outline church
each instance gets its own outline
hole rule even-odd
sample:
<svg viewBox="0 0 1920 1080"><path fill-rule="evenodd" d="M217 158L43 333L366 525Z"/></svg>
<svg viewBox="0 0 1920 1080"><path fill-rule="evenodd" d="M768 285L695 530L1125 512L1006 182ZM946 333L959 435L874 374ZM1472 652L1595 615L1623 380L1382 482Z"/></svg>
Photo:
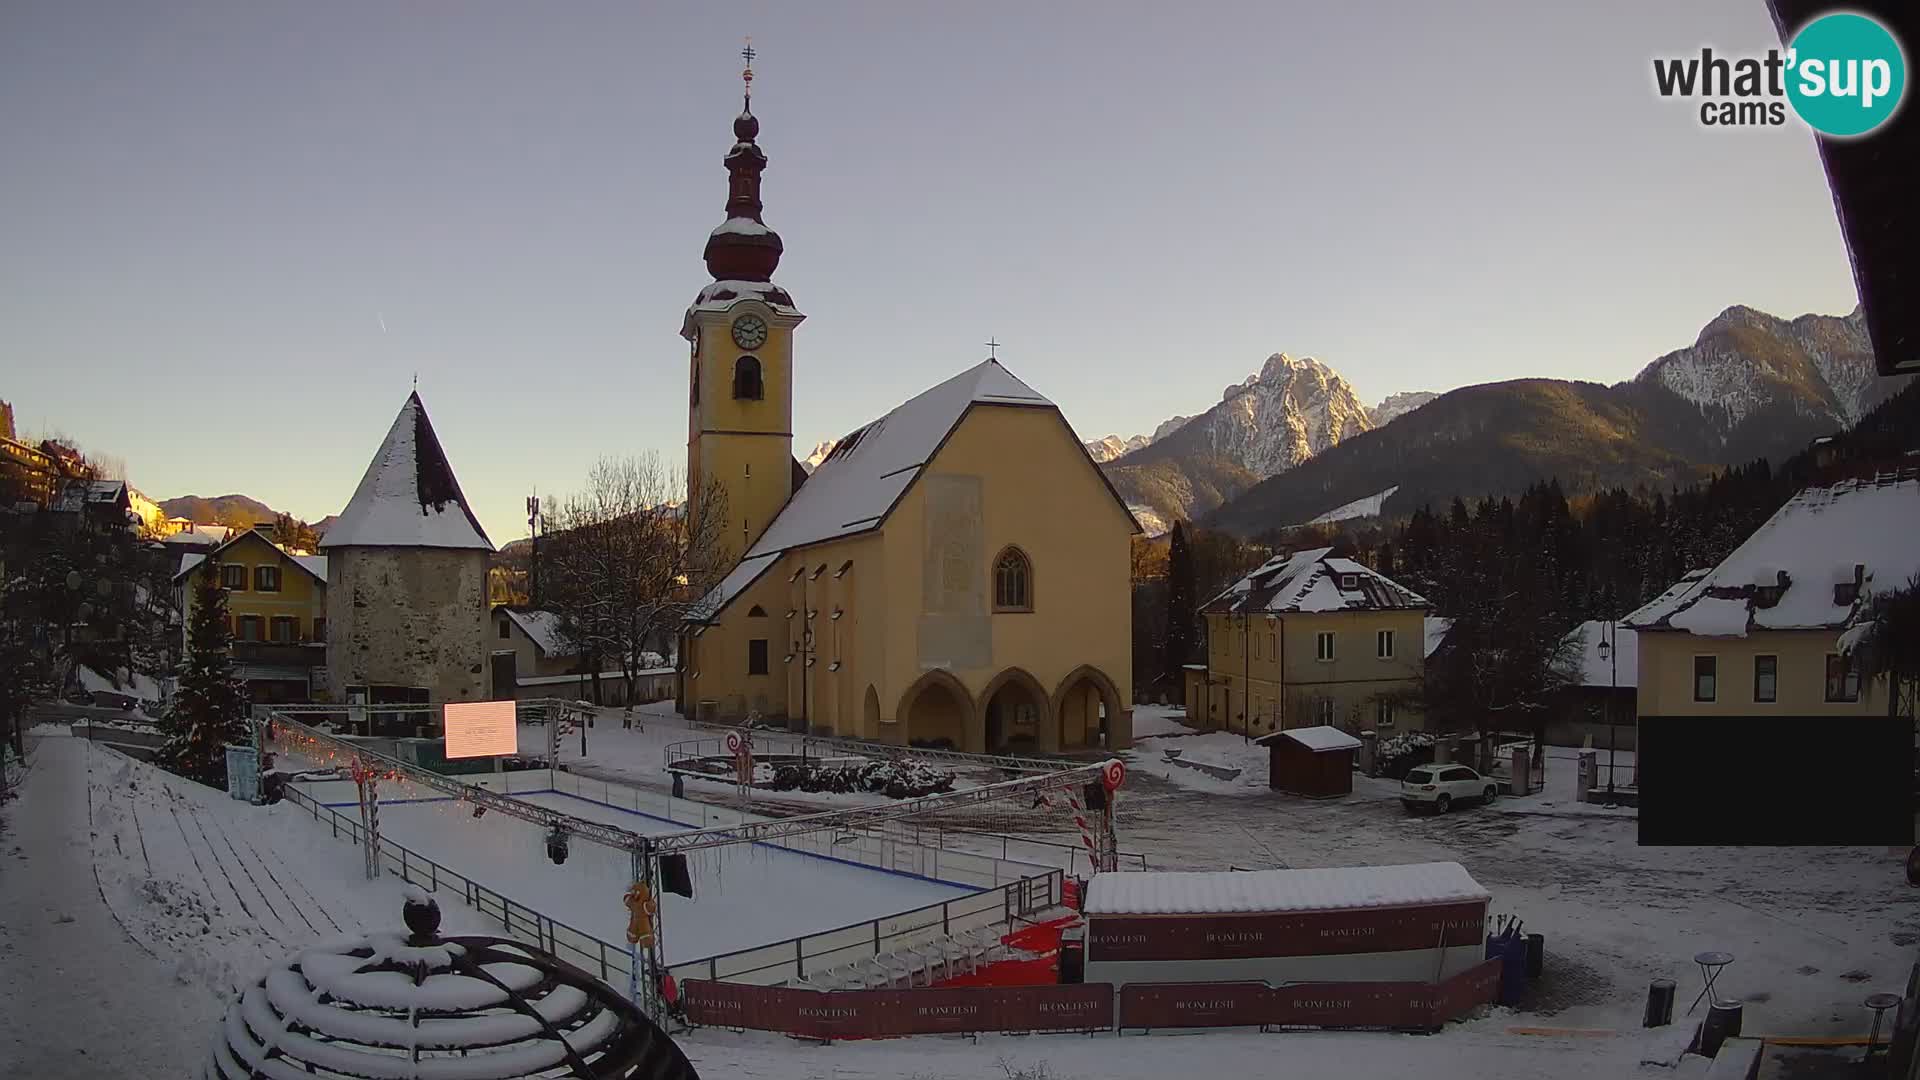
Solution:
<svg viewBox="0 0 1920 1080"><path fill-rule="evenodd" d="M683 627L679 693L683 715L730 722L754 715L807 732L977 752L1050 752L1131 744L1131 543L1140 528L1055 404L992 358L967 368L841 438L810 476L793 456L793 395L806 363L796 363L795 334L805 317L790 294L772 281L784 247L764 221L760 182L767 163L749 96L733 127L726 219L707 240L704 256L711 281L688 308L681 330L690 347L688 491L721 490L731 569Z"/></svg>

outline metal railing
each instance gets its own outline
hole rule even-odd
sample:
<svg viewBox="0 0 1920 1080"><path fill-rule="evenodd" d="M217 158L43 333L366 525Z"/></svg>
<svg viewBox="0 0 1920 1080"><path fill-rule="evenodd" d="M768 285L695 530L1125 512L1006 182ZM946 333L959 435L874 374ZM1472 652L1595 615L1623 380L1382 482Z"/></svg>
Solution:
<svg viewBox="0 0 1920 1080"><path fill-rule="evenodd" d="M1011 755L976 754L957 750L918 747L833 736L814 735L765 727L752 728L755 753L773 753L812 757L848 754L871 758L910 759L1019 773L1052 772L1075 768L1087 764L1087 758L1046 758ZM691 729L722 733L720 737L691 739L666 746L666 762L726 754L723 733L740 730L741 726L686 719L682 721Z"/></svg>

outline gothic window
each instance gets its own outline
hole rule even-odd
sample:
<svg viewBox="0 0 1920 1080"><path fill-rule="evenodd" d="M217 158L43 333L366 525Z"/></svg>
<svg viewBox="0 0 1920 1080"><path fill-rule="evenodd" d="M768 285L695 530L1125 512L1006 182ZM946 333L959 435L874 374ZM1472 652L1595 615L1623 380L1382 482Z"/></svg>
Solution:
<svg viewBox="0 0 1920 1080"><path fill-rule="evenodd" d="M1000 611L1029 611L1033 610L1032 589L1032 568L1029 560L1020 549L1009 547L1000 554L994 565L994 608Z"/></svg>
<svg viewBox="0 0 1920 1080"><path fill-rule="evenodd" d="M739 357L735 364L733 393L734 399L753 400L761 400L764 396L761 364L756 357L749 355Z"/></svg>

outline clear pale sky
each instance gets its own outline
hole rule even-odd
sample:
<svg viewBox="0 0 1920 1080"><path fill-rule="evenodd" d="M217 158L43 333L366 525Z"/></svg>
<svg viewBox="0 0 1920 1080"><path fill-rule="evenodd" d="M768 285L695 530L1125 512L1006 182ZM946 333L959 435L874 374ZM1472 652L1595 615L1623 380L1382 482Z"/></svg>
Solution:
<svg viewBox="0 0 1920 1080"><path fill-rule="evenodd" d="M1715 130L1652 91L1652 57L1778 45L1763 0L1416 3L506 3L107 3L19 0L0 8L0 389L28 431L54 429L128 461L131 480L153 497L241 492L312 520L340 510L418 373L421 393L462 484L497 544L524 534L524 494L574 486L596 456L657 450L683 462L686 346L676 335L684 309L706 280L700 249L722 214L743 34L754 38L768 221L786 240L779 279L809 316L797 340L796 446L801 454L982 358L993 335L1007 367L1058 402L1083 438L1148 431L1170 414L1200 412L1277 350L1323 358L1373 403L1388 393L1539 375L1617 382L1737 302L1787 316L1850 311L1855 293L1812 137L1804 127Z"/></svg>

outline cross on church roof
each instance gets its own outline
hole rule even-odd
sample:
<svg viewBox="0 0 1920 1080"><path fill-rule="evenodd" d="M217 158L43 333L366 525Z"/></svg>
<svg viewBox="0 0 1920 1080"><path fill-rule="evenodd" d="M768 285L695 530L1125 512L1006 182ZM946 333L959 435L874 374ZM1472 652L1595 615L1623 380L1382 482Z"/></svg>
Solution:
<svg viewBox="0 0 1920 1080"><path fill-rule="evenodd" d="M997 359L997 348L1002 344L990 338L985 344L990 348L990 359Z"/></svg>
<svg viewBox="0 0 1920 1080"><path fill-rule="evenodd" d="M750 96L752 82L754 75L752 68L752 62L758 54L751 44L751 36L745 38L746 44L740 52L746 63L742 76L746 93Z"/></svg>

